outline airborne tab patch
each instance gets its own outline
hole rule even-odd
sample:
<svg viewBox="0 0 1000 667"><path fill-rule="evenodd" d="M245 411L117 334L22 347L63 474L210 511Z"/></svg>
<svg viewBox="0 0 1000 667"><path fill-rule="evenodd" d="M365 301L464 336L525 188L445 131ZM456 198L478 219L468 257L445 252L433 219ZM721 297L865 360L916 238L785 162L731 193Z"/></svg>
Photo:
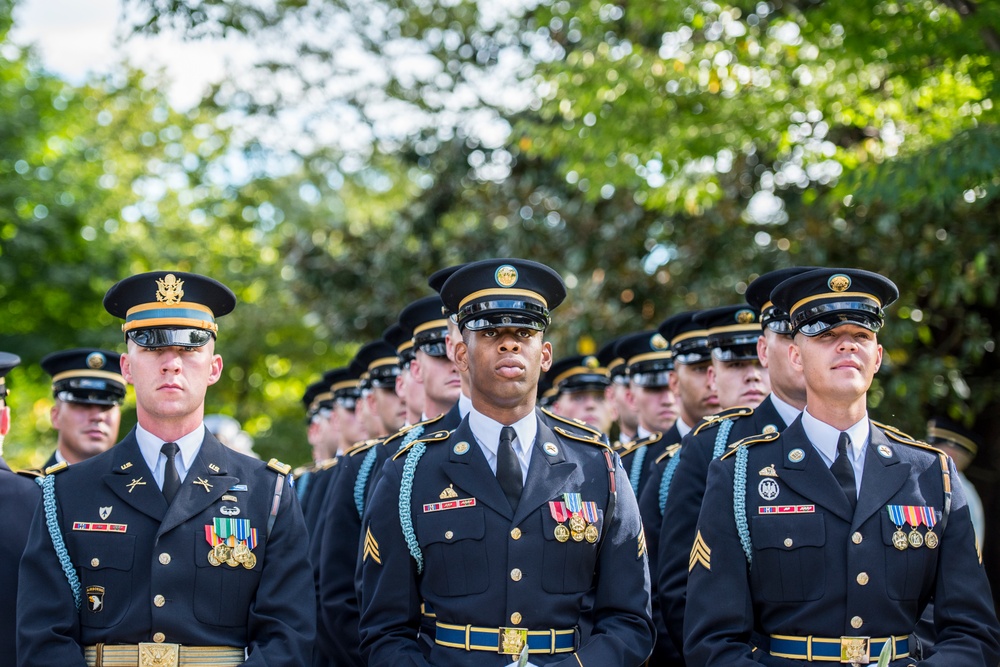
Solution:
<svg viewBox="0 0 1000 667"><path fill-rule="evenodd" d="M689 574L696 565L701 564L706 570L711 571L710 559L711 557L711 551L701 534L699 530L692 548L689 561Z"/></svg>

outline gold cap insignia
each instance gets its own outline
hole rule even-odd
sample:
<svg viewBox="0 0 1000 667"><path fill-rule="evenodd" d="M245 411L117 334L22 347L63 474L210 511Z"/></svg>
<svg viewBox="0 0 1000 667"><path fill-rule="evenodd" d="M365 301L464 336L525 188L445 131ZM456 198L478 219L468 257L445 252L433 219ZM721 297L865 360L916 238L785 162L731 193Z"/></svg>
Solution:
<svg viewBox="0 0 1000 667"><path fill-rule="evenodd" d="M158 286L156 295L157 301L166 304L175 304L180 302L184 295L183 289L183 281L177 279L174 274L168 274L162 279L155 280Z"/></svg>
<svg viewBox="0 0 1000 667"><path fill-rule="evenodd" d="M843 292L850 288L851 284L851 278L842 274L837 274L829 278L828 285L833 292Z"/></svg>
<svg viewBox="0 0 1000 667"><path fill-rule="evenodd" d="M93 352L87 356L86 361L88 368L96 370L103 368L106 364L106 357L101 353L97 352Z"/></svg>
<svg viewBox="0 0 1000 667"><path fill-rule="evenodd" d="M495 279L498 285L502 287L511 287L518 281L518 272L512 265L502 265L495 271Z"/></svg>
<svg viewBox="0 0 1000 667"><path fill-rule="evenodd" d="M736 322L740 324L750 324L756 322L756 317L755 313L751 310L747 309L740 309L735 315Z"/></svg>
<svg viewBox="0 0 1000 667"><path fill-rule="evenodd" d="M651 347L656 350L663 350L668 348L669 344L665 338L661 334L657 333L651 337L650 342Z"/></svg>
<svg viewBox="0 0 1000 667"><path fill-rule="evenodd" d="M805 453L802 449L796 448L789 452L788 457L789 461L796 463L802 461L805 457Z"/></svg>
<svg viewBox="0 0 1000 667"><path fill-rule="evenodd" d="M445 488L439 495L439 499L446 499L455 498L458 496L457 492L453 489L453 485L449 485L449 487Z"/></svg>
<svg viewBox="0 0 1000 667"><path fill-rule="evenodd" d="M593 356L586 356L583 361L583 366L591 370L599 368L600 364L599 360Z"/></svg>
<svg viewBox="0 0 1000 667"><path fill-rule="evenodd" d="M760 476L769 477L779 477L774 467L774 463L770 465L765 467L760 470L759 473Z"/></svg>
<svg viewBox="0 0 1000 667"><path fill-rule="evenodd" d="M453 449L453 452L458 455L463 455L467 453L470 448L469 443L463 441L456 444Z"/></svg>

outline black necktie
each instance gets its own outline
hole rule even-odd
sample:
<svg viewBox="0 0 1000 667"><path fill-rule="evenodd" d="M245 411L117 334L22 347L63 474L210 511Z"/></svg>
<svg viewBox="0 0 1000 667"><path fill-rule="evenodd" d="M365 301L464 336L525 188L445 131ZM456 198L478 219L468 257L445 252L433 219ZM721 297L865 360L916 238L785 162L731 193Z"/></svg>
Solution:
<svg viewBox="0 0 1000 667"><path fill-rule="evenodd" d="M852 510L856 507L857 501L856 482L854 469L847 453L847 449L850 445L850 436L845 432L841 432L838 440L837 451L837 456L831 468L833 473L851 504Z"/></svg>
<svg viewBox="0 0 1000 667"><path fill-rule="evenodd" d="M516 437L516 433L513 427L505 426L501 430L498 449L497 470L497 478L512 508L516 510L523 487L522 470L513 446L513 441Z"/></svg>
<svg viewBox="0 0 1000 667"><path fill-rule="evenodd" d="M176 468L175 461L176 454L179 452L179 446L173 442L167 442L162 445L161 452L165 455L166 459L162 492L169 504L172 500L180 487L181 482Z"/></svg>

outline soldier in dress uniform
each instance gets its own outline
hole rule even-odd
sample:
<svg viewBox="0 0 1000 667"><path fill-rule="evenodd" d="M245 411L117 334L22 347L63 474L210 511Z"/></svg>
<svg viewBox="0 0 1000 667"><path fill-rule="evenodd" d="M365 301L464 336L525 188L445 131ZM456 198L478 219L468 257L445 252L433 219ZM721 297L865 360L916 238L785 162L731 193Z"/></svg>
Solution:
<svg viewBox="0 0 1000 667"><path fill-rule="evenodd" d="M759 312L744 305L729 305L702 311L695 317L695 321L707 330L707 337L712 359L708 372L711 384L715 387L720 410L741 406L757 406L770 391L768 372L759 359L757 352L757 343L760 337Z"/></svg>
<svg viewBox="0 0 1000 667"><path fill-rule="evenodd" d="M606 391L606 400L612 411L617 433L607 433L612 441L612 447L617 451L635 439L638 427L638 417L628 403L627 396L628 386L627 367L624 359L617 354L617 344L621 338L617 338L608 342L598 351L597 356L602 366L608 369L610 383Z"/></svg>
<svg viewBox="0 0 1000 667"><path fill-rule="evenodd" d="M970 510L971 517L979 545L984 545L985 519L982 501L974 485L969 481L964 472L975 458L983 442L982 438L979 434L960 423L945 416L940 415L931 418L927 424L927 442L948 454L953 460L958 470L958 478L962 483Z"/></svg>
<svg viewBox="0 0 1000 667"><path fill-rule="evenodd" d="M423 401L423 388L414 380L411 367L416 354L413 345L413 332L406 329L398 322L389 326L383 333L382 337L388 344L396 349L396 355L398 359L399 373L396 378L395 392L402 402L406 411L405 425L414 424L421 421L424 410Z"/></svg>
<svg viewBox="0 0 1000 667"><path fill-rule="evenodd" d="M125 278L108 290L103 303L110 314L123 318L127 352L121 356L122 375L135 389L138 426L111 450L70 467L63 463L48 469L43 485L43 507L35 513L22 563L18 599L18 664L75 667L109 665L258 665L300 667L306 662L315 629L313 589L305 547L307 539L298 502L288 480L289 467L273 459L266 464L223 447L203 426L206 389L220 379L224 363L215 350L217 319L235 307L233 291L214 280L194 273L157 271Z"/></svg>
<svg viewBox="0 0 1000 667"><path fill-rule="evenodd" d="M406 409L396 391L396 379L400 372L398 358L394 347L381 338L361 346L356 355L354 361L356 368L361 370L361 382L363 410L363 422L368 440L383 438L398 431L406 422Z"/></svg>
<svg viewBox="0 0 1000 667"><path fill-rule="evenodd" d="M331 425L331 418L333 414L333 395L330 389L331 382L326 373L323 378L308 385L301 399L306 412L307 438L311 451L312 463L293 470L296 491L304 516L308 513L309 498L313 489L313 481L316 474L328 461L332 461L339 446L340 435Z"/></svg>
<svg viewBox="0 0 1000 667"><path fill-rule="evenodd" d="M754 388L753 373L749 373L751 382L737 382L734 386L722 384L717 388L720 401L727 409L705 419L682 440L682 448L667 465L669 470L661 479L655 513L649 508L652 498L642 497L639 508L660 518L657 573L653 575L655 596L663 610L666 629L674 646L682 648L684 607L689 559L710 462L724 453L732 443L757 433L781 431L798 416L805 405L805 386L802 374L791 367L787 352L792 340L788 314L775 308L769 299L772 289L786 279L813 269L813 267L796 267L774 271L754 279L746 293L746 299L753 314L752 322L734 323L722 310L719 325L708 329L708 343L712 350L713 365L724 363L722 359L756 359L768 372L772 392L761 401L751 400L751 405L740 405L744 387ZM735 315L741 309L729 307Z"/></svg>
<svg viewBox="0 0 1000 667"><path fill-rule="evenodd" d="M610 378L608 372L594 355L575 355L555 361L545 376L552 384L556 394L550 410L556 414L581 421L602 433L609 434L613 419L613 410L606 398L606 391L610 384Z"/></svg>
<svg viewBox="0 0 1000 667"><path fill-rule="evenodd" d="M854 665L873 664L884 651L893 667L917 665L918 659L909 655L909 637L928 599L935 598L936 653L919 664L995 667L1000 659L1000 631L962 490L954 481L958 472L945 453L867 418L867 392L883 358L876 336L884 322L884 309L899 297L895 284L878 274L854 269L819 269L787 279L772 291L774 306L789 313L793 335L788 358L806 379L806 410L783 431L747 437L710 465L707 487L690 556L684 649L688 665L756 665L789 666L831 661Z"/></svg>
<svg viewBox="0 0 1000 667"><path fill-rule="evenodd" d="M403 664L440 667L508 665L526 649L532 665L609 665L633 667L646 660L652 640L644 543L636 502L616 456L598 433L567 420L555 429L545 424L534 405L539 374L551 364L551 346L542 340L551 310L563 300L566 291L559 275L544 265L520 259L497 259L471 263L456 271L441 289L446 308L456 314L463 337L455 349L457 365L470 376L473 408L456 430L427 433L386 463L366 513L361 562L361 652L371 667ZM431 603L437 615L435 644L426 658L418 640L422 603ZM593 633L583 640L578 634L583 598L593 590Z"/></svg>
<svg viewBox="0 0 1000 667"><path fill-rule="evenodd" d="M55 403L50 411L51 423L58 434L56 450L45 464L45 468L63 461L73 464L106 451L117 441L121 416L120 407L125 398L126 388L119 364L120 353L101 349L83 348L56 352L43 358L39 364L52 378L52 386Z"/></svg>
<svg viewBox="0 0 1000 667"><path fill-rule="evenodd" d="M7 404L8 389L4 377L21 362L19 356L5 352L0 352L0 506L3 510L0 526L3 536L0 542L0 590L5 591L5 598L0 607L0 656L8 656L5 660L13 661L16 654L16 606L18 586L18 568L26 543L31 519L40 498L40 491L29 475L14 474L2 457L2 445L10 426L10 410Z"/></svg>

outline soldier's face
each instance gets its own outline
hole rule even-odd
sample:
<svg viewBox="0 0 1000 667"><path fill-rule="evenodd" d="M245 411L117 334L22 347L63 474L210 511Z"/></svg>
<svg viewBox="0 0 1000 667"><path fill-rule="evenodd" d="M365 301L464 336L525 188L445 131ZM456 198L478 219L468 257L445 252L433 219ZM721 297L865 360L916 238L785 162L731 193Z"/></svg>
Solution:
<svg viewBox="0 0 1000 667"><path fill-rule="evenodd" d="M96 405L67 402L59 400L52 408L50 414L53 427L59 432L58 440L60 449L69 463L75 463L103 452L110 448L117 440L121 415L119 405Z"/></svg>
<svg viewBox="0 0 1000 667"><path fill-rule="evenodd" d="M717 393L720 407L724 409L737 406L757 407L770 391L769 380L767 370L763 368L758 360L722 361L714 358L710 370Z"/></svg>
<svg viewBox="0 0 1000 667"><path fill-rule="evenodd" d="M632 385L628 389L632 405L638 416L639 424L651 432L662 432L668 430L675 422L678 416L678 403L676 395L669 386L647 387Z"/></svg>
<svg viewBox="0 0 1000 667"><path fill-rule="evenodd" d="M681 406L681 414L689 426L693 426L696 422L704 417L719 412L719 400L708 373L711 360L696 364L677 364L674 371L671 375L671 386L679 398Z"/></svg>
<svg viewBox="0 0 1000 667"><path fill-rule="evenodd" d="M218 382L224 365L221 356L214 353L214 339L203 346L194 348L179 347L149 348L140 347L130 340L127 353L122 355L121 362L123 378L135 387L137 415L158 420L175 421L186 417L200 421L203 414L207 387Z"/></svg>
<svg viewBox="0 0 1000 667"><path fill-rule="evenodd" d="M792 337L766 329L758 341L758 356L763 366L767 369L772 390L786 400L790 400L804 404L806 395L805 382L801 371L792 367L789 357L788 349L792 344Z"/></svg>
<svg viewBox="0 0 1000 667"><path fill-rule="evenodd" d="M406 418L406 407L393 388L386 388L378 387L373 389L375 415L377 416L378 424L383 430L381 434L387 435L394 433L402 427Z"/></svg>
<svg viewBox="0 0 1000 667"><path fill-rule="evenodd" d="M797 333L789 350L789 359L792 366L803 373L808 393L807 403L820 402L831 400L851 402L864 396L881 364L883 351L874 333L860 326L852 324L844 324L811 337Z"/></svg>
<svg viewBox="0 0 1000 667"><path fill-rule="evenodd" d="M551 344L543 340L542 332L525 328L504 327L493 329L464 332L462 341L456 344L456 364L461 372L469 372L474 400L478 397L490 406L499 409L508 409L534 401L540 374L551 366L552 358Z"/></svg>
<svg viewBox="0 0 1000 667"><path fill-rule="evenodd" d="M453 403L457 401L461 392L461 381L456 365L446 357L433 357L422 350L418 350L412 368L415 378L422 384L425 395L434 402L440 404Z"/></svg>
<svg viewBox="0 0 1000 667"><path fill-rule="evenodd" d="M605 398L604 390L582 390L584 391L562 392L553 406L553 412L572 419L579 419L594 428L606 433L610 428L613 418L613 409Z"/></svg>

